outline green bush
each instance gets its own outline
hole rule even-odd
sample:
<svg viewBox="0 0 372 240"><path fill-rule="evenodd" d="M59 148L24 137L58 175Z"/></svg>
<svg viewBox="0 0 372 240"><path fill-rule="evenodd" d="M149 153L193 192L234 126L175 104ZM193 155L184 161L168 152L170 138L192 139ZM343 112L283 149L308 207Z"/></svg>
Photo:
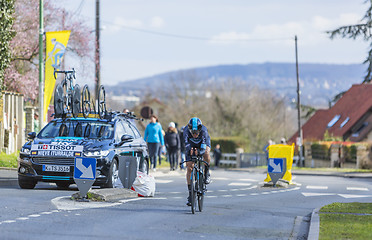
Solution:
<svg viewBox="0 0 372 240"><path fill-rule="evenodd" d="M317 159L321 159L328 160L330 159L330 155L329 146L324 144L314 143L311 146L312 157Z"/></svg>
<svg viewBox="0 0 372 240"><path fill-rule="evenodd" d="M349 146L343 146L343 153L345 161L345 162L349 162L356 163L357 147L356 145L351 145Z"/></svg>
<svg viewBox="0 0 372 240"><path fill-rule="evenodd" d="M237 148L241 148L244 149L244 152L249 152L250 148L249 140L242 137L218 137L216 138L211 138L211 144L212 150L210 151L214 151L213 150L217 144L220 144L221 148L221 151L224 153L235 153Z"/></svg>
<svg viewBox="0 0 372 240"><path fill-rule="evenodd" d="M9 155L2 152L0 154L0 167L6 167L13 168L17 168L17 158L19 154L19 152L14 153Z"/></svg>

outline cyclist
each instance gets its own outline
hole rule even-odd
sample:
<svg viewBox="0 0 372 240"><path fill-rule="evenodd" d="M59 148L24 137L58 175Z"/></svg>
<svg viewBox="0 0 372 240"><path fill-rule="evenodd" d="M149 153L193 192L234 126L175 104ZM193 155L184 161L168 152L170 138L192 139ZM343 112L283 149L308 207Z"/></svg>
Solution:
<svg viewBox="0 0 372 240"><path fill-rule="evenodd" d="M183 136L185 145L186 159L186 170L187 168L186 178L188 187L189 195L187 199L187 205L191 207L191 179L190 181L191 174L194 164L191 160L191 156L196 155L203 156L204 161L206 161L209 165L210 161L210 154L209 156L211 146L210 141L210 137L207 129L202 123L200 119L196 117L194 117L189 120L187 127L188 130L185 129ZM205 168L205 184L210 184L210 179L209 168L207 165Z"/></svg>

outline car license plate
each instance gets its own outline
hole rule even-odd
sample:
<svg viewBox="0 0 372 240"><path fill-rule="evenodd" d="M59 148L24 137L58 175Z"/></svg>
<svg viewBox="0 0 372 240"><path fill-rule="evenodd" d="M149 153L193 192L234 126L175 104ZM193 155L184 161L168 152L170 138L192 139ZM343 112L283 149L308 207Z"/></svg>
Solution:
<svg viewBox="0 0 372 240"><path fill-rule="evenodd" d="M56 172L70 172L70 166L53 165L43 165L43 171Z"/></svg>

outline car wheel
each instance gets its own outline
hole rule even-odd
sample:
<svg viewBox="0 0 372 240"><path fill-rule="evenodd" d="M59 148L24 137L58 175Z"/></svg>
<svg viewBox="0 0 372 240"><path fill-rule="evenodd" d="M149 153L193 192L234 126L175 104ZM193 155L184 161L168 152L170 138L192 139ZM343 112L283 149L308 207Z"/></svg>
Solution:
<svg viewBox="0 0 372 240"><path fill-rule="evenodd" d="M66 182L56 182L57 187L63 189L68 189L70 185L70 183Z"/></svg>
<svg viewBox="0 0 372 240"><path fill-rule="evenodd" d="M37 182L33 181L27 181L18 179L18 183L20 187L20 188L25 189L34 189L36 185Z"/></svg>
<svg viewBox="0 0 372 240"><path fill-rule="evenodd" d="M146 159L144 159L142 165L140 169L141 172L148 174L149 172L149 167L148 160Z"/></svg>
<svg viewBox="0 0 372 240"><path fill-rule="evenodd" d="M121 181L119 179L119 170L118 163L116 159L115 158L112 162L108 176L108 181L105 187L109 188L113 188L113 187L117 181Z"/></svg>

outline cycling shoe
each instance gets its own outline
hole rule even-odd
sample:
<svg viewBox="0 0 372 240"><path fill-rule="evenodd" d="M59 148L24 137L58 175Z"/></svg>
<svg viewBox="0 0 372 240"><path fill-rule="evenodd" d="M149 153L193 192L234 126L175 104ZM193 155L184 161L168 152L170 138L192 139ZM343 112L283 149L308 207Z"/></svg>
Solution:
<svg viewBox="0 0 372 240"><path fill-rule="evenodd" d="M210 174L207 174L204 182L206 183L204 184L210 184L211 180L210 178Z"/></svg>
<svg viewBox="0 0 372 240"><path fill-rule="evenodd" d="M192 205L191 201L191 197L189 196L187 199L187 203L186 204L187 206L191 206Z"/></svg>

